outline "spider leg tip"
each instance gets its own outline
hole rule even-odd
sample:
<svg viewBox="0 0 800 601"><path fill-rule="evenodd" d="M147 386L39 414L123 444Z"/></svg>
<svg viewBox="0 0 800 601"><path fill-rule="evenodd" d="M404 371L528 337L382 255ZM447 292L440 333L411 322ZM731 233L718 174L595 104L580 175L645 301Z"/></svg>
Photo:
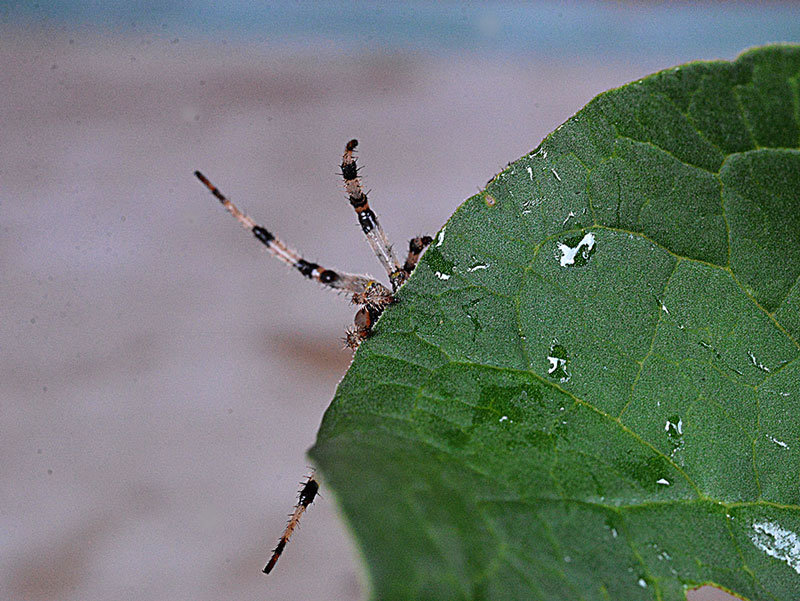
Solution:
<svg viewBox="0 0 800 601"><path fill-rule="evenodd" d="M213 192L213 187L211 183L199 170L195 170L194 173L198 180Z"/></svg>

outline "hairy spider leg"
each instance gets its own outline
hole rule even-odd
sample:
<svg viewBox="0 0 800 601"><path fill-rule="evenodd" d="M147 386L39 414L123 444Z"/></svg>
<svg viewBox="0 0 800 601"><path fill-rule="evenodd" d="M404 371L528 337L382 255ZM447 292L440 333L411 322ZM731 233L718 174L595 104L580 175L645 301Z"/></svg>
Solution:
<svg viewBox="0 0 800 601"><path fill-rule="evenodd" d="M243 213L227 198L200 171L195 171L196 176L237 220L246 229L251 231L257 239L265 245L272 255L288 265L296 269L303 275L337 291L351 294L353 301L359 304L369 303L386 306L393 300L391 293L384 285L370 277L323 268L319 264L307 261L296 251L290 248L265 228L256 224L252 219Z"/></svg>
<svg viewBox="0 0 800 601"><path fill-rule="evenodd" d="M313 501L317 495L320 486L315 478L315 474L313 470L308 479L303 485L298 495L298 501L284 531L267 564L263 569L263 573L269 574L277 562L292 534L298 525L300 518L304 512Z"/></svg>
<svg viewBox="0 0 800 601"><path fill-rule="evenodd" d="M386 306L377 306L373 304L366 304L355 314L353 327L347 330L344 340L345 346L355 351L364 340L371 335L373 326L384 310Z"/></svg>
<svg viewBox="0 0 800 601"><path fill-rule="evenodd" d="M405 262L402 268L406 275L406 279L409 277L415 268L420 258L423 251L430 245L433 240L431 236L421 236L413 238L409 242L409 251Z"/></svg>
<svg viewBox="0 0 800 601"><path fill-rule="evenodd" d="M359 224L375 254L383 266L389 276L393 290L396 290L405 278L405 273L394 252L375 214L369 206L367 194L363 191L354 153L358 143L354 138L347 143L341 165L341 170L348 198L357 215Z"/></svg>

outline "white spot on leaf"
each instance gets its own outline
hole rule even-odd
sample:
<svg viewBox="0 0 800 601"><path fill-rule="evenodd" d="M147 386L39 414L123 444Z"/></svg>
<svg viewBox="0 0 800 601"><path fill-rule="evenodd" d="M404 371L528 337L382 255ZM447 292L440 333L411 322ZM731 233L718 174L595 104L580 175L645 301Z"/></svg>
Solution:
<svg viewBox="0 0 800 601"><path fill-rule="evenodd" d="M440 231L438 236L438 240L435 246L439 248L442 244L444 240L446 228L446 226L444 226L441 231Z"/></svg>
<svg viewBox="0 0 800 601"><path fill-rule="evenodd" d="M679 418L678 423L673 423L667 419L664 430L668 433L671 427L677 435L682 435L682 418Z"/></svg>
<svg viewBox="0 0 800 601"><path fill-rule="evenodd" d="M558 248L562 254L560 261L561 266L573 265L575 262L575 258L582 248L585 248L584 255L586 258L595 244L595 237L593 233L590 232L586 234L574 248L570 248L568 245L561 243L558 244Z"/></svg>
<svg viewBox="0 0 800 601"><path fill-rule="evenodd" d="M756 358L752 352L748 351L748 355L752 362L754 366L755 366L759 369L769 374L770 370L770 369L765 366L759 362L758 362Z"/></svg>
<svg viewBox="0 0 800 601"><path fill-rule="evenodd" d="M768 555L786 563L800 575L800 539L797 534L773 522L754 522L753 527L754 532L750 536L751 541L755 546Z"/></svg>
<svg viewBox="0 0 800 601"><path fill-rule="evenodd" d="M566 359L561 358L557 357L548 356L547 358L550 363L550 367L548 370L548 374L553 374L557 370L562 367L566 365Z"/></svg>
<svg viewBox="0 0 800 601"><path fill-rule="evenodd" d="M789 448L787 444L786 443L775 438L767 434L766 436L768 440L781 447L787 449Z"/></svg>

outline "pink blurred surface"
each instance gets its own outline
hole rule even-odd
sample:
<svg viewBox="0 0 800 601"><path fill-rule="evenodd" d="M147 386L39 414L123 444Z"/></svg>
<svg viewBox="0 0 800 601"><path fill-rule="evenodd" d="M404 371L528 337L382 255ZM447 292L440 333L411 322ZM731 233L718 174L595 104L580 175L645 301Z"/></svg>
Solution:
<svg viewBox="0 0 800 601"><path fill-rule="evenodd" d="M525 153L596 94L668 65L530 62L377 54L352 57L328 48L293 55L279 48L178 44L153 36L120 38L60 33L31 36L5 30L0 38L0 114L4 115L0 151L0 322L2 447L0 599L361 599L369 592L358 554L324 489L271 576L259 573L291 508L321 416L351 358L339 341L354 312L345 301L286 270L241 231L191 175L200 168L251 215L313 259L348 270L378 274L380 268L362 238L342 192L337 169L344 141L357 136L366 184L388 235L399 241L438 229L455 208L505 165ZM723 599L714 591L693 599Z"/></svg>

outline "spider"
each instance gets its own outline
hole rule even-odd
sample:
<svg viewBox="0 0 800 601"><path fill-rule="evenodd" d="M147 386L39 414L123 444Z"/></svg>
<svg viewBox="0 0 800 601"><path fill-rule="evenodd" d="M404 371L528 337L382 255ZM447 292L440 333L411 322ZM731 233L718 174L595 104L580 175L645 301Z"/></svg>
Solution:
<svg viewBox="0 0 800 601"><path fill-rule="evenodd" d="M408 253L404 263L400 263L368 202L367 195L363 190L356 163L355 152L358 142L354 139L347 143L340 167L349 201L356 213L359 224L375 254L387 272L391 289L369 276L331 270L306 260L298 253L242 212L214 185L199 171L195 171L195 175L236 219L260 241L265 245L271 254L281 261L298 270L304 276L341 293L349 294L351 303L360 306L354 318L354 326L347 330L345 341L347 347L354 351L371 334L373 326L387 306L397 301L393 294L411 275L425 249L432 241L431 236L419 236L410 240ZM266 575L272 570L297 526L302 515L318 494L319 484L313 471L299 491L298 501L282 535L263 571Z"/></svg>
<svg viewBox="0 0 800 601"><path fill-rule="evenodd" d="M356 213L359 224L375 254L388 274L391 290L383 284L369 276L336 271L322 267L316 263L307 261L298 253L242 212L227 198L200 171L195 171L195 175L239 222L264 244L273 256L298 270L301 274L341 293L349 294L352 304L361 306L354 318L354 326L346 331L345 343L353 352L371 334L373 326L387 306L397 301L393 293L410 277L422 253L432 240L430 236L419 236L410 240L408 254L404 263L400 263L375 214L369 205L367 195L363 190L356 163L355 150L359 141L352 139L346 145L341 164L341 171L349 201Z"/></svg>

